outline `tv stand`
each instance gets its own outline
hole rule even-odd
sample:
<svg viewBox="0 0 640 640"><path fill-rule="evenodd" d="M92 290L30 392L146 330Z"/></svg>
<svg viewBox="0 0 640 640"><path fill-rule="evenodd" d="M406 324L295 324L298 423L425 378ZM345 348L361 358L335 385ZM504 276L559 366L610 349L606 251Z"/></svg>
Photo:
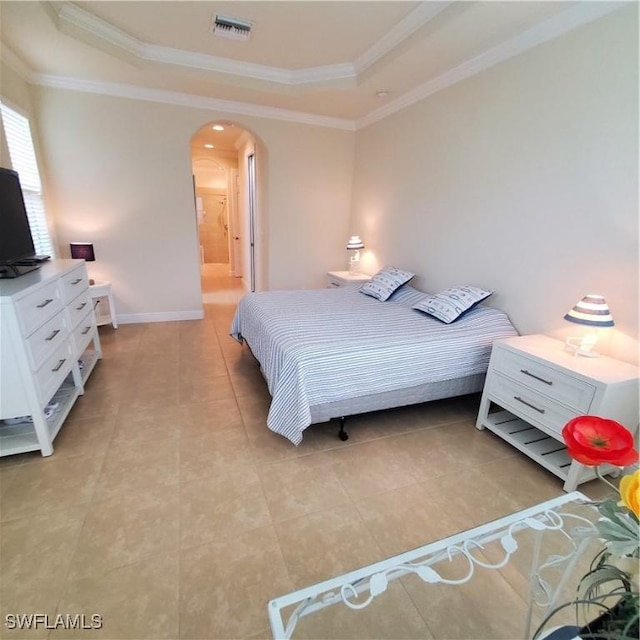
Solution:
<svg viewBox="0 0 640 640"><path fill-rule="evenodd" d="M15 278L40 268L41 263L35 262L16 263L4 265L0 265L0 279L4 279Z"/></svg>

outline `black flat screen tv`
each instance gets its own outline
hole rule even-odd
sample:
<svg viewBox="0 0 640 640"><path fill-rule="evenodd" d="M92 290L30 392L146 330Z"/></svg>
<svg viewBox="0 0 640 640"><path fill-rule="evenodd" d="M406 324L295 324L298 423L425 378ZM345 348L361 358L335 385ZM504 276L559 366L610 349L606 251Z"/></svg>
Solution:
<svg viewBox="0 0 640 640"><path fill-rule="evenodd" d="M0 167L0 278L10 278L18 276L38 268L39 264L35 259L36 254L25 206L23 194L18 173L10 169Z"/></svg>

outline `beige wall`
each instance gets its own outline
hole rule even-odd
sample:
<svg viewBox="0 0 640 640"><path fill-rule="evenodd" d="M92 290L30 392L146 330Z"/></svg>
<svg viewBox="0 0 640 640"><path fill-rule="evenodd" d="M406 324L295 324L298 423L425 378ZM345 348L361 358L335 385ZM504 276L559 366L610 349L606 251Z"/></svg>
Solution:
<svg viewBox="0 0 640 640"><path fill-rule="evenodd" d="M201 126L216 118L230 119L254 134L257 142L259 219L259 289L321 286L325 270L345 268L348 258L344 246L349 233L359 233L367 245L362 262L369 272L388 262L417 271L416 285L430 291L468 282L496 289L490 304L504 308L522 333L537 332L565 335L579 329L561 320L565 312L585 293L605 294L618 324L604 348L627 360L637 360L638 310L638 93L637 6L632 6L512 59L433 96L357 133L231 114L40 87L31 88L3 66L2 95L28 109L33 95L35 136L45 176L46 197L56 218L63 257L70 239L89 239L95 242L98 261L91 266L96 275L113 281L120 314L126 321L196 316L201 311L197 237L191 186L189 139Z"/></svg>
<svg viewBox="0 0 640 640"><path fill-rule="evenodd" d="M202 311L199 274L199 250L192 192L190 138L202 125L217 117L229 118L258 137L258 197L262 208L259 288L286 288L321 285L324 272L340 262L349 213L351 176L353 172L354 133L248 117L237 118L224 113L35 86L35 109L43 141L44 156L51 186L49 198L55 217L61 246L65 251L70 239L93 240L98 260L91 267L92 276L112 280L119 315L126 321L197 317ZM326 206L316 201L321 184ZM293 247L290 241L299 237L305 246Z"/></svg>
<svg viewBox="0 0 640 640"><path fill-rule="evenodd" d="M326 271L346 268L348 257L346 250L348 237L353 169L353 133L316 128L311 136L308 126L297 124L273 123L270 140L264 140L268 153L269 172L278 171L289 178L269 180L270 223L267 231L271 270L271 288L299 288L324 285ZM286 207L274 207L275 202L286 203Z"/></svg>
<svg viewBox="0 0 640 640"><path fill-rule="evenodd" d="M415 270L419 287L432 292L454 285L473 284L496 289L490 303L506 310L521 333L579 334L581 328L563 321L563 315L583 294L600 293L606 296L618 327L610 334L607 348L623 359L637 361L638 313L638 23L637 5L620 11L456 85L357 133L352 231L361 235L365 243L364 266L371 272L386 263Z"/></svg>

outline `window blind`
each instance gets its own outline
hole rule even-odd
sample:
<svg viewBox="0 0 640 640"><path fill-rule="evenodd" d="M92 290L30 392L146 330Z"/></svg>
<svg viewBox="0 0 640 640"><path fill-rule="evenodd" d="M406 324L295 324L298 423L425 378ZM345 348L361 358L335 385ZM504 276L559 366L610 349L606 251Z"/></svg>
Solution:
<svg viewBox="0 0 640 640"><path fill-rule="evenodd" d="M27 214L35 248L37 254L54 256L54 250L48 228L40 178L28 119L0 102L0 114L9 152L12 169L18 173L23 193Z"/></svg>

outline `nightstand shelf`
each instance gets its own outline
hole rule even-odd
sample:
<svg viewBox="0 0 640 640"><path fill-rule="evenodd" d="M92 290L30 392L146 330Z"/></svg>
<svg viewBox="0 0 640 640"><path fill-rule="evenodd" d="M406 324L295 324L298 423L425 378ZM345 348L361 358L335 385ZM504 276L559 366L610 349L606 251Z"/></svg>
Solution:
<svg viewBox="0 0 640 640"><path fill-rule="evenodd" d="M637 437L638 419L638 370L635 366L606 357L594 358L576 357L566 352L562 342L542 335L533 335L500 340L494 344L476 425L478 429L487 428L545 468L564 480L564 491L573 491L578 484L595 478L593 470L572 460L567 454L562 437L562 429L569 420L580 415L596 415L619 421ZM616 471L614 467L607 467L604 472Z"/></svg>
<svg viewBox="0 0 640 640"><path fill-rule="evenodd" d="M498 435L507 442L517 449L536 460L540 465L561 478L566 479L572 460L566 451L566 446L555 438L538 429L507 411L497 411L489 414L485 420L485 426ZM594 473L586 474L591 478L595 477Z"/></svg>

